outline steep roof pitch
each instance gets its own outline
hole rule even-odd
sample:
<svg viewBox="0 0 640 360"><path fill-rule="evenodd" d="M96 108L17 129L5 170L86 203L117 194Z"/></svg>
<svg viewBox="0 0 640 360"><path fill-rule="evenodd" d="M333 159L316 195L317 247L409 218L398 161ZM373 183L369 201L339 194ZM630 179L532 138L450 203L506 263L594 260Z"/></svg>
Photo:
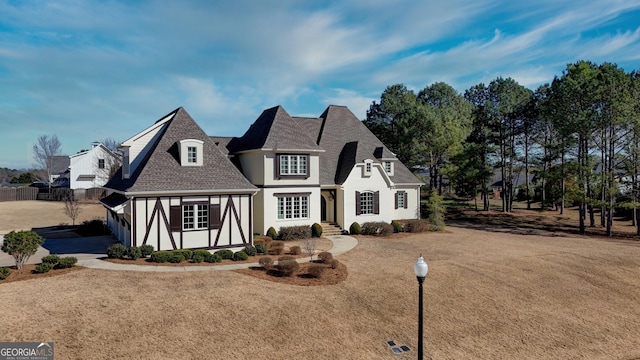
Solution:
<svg viewBox="0 0 640 360"><path fill-rule="evenodd" d="M209 137L182 107L174 111L173 117L165 124L161 134L140 164L128 179L122 179L121 168L109 182L104 187L126 192L177 192L231 190L240 191L250 191L256 189L226 157ZM185 139L195 139L203 141L203 166L181 166L179 156L177 142Z"/></svg>
<svg viewBox="0 0 640 360"><path fill-rule="evenodd" d="M330 105L320 117L322 121L318 144L327 151L320 155L321 176L320 181L321 185L342 184L351 171L354 165L367 159L374 159L387 160L396 159L395 155L345 106ZM400 161L394 161L394 175L390 177L396 184L422 184Z"/></svg>
<svg viewBox="0 0 640 360"><path fill-rule="evenodd" d="M264 111L245 133L242 137L233 139L228 146L229 150L234 153L249 150L263 149L276 150L289 150L322 151L322 149L316 144L315 139L311 139L307 130L298 124L281 106L277 106Z"/></svg>
<svg viewBox="0 0 640 360"><path fill-rule="evenodd" d="M54 175L63 173L69 168L70 164L70 157L65 155L61 156L51 156L51 163L52 165L51 174Z"/></svg>

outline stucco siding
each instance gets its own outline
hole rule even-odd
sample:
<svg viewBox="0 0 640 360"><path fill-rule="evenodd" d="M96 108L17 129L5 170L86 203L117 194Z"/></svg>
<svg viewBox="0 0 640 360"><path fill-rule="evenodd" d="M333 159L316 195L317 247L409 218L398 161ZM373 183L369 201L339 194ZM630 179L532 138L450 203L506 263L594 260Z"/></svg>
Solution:
<svg viewBox="0 0 640 360"><path fill-rule="evenodd" d="M262 219L262 228L256 230L265 234L269 227L273 226L277 230L284 226L312 225L314 223L321 223L320 187L287 187L285 188L270 188L262 189L260 192L264 201ZM301 194L308 197L308 217L304 218L278 219L278 195L282 195L287 196L287 195L298 196ZM260 221L256 219L256 224Z"/></svg>

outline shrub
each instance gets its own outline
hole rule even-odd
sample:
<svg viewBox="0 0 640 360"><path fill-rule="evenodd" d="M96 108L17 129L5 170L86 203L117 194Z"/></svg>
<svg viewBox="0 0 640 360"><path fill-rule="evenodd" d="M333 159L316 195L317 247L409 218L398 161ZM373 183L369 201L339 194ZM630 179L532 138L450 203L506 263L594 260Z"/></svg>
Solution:
<svg viewBox="0 0 640 360"><path fill-rule="evenodd" d="M313 237L321 237L322 233L323 233L323 229L321 225L317 223L314 223L311 228L311 232Z"/></svg>
<svg viewBox="0 0 640 360"><path fill-rule="evenodd" d="M202 249L192 250L192 258L199 255L199 256L203 257L203 259L207 257L207 256L211 254L209 251Z"/></svg>
<svg viewBox="0 0 640 360"><path fill-rule="evenodd" d="M37 252L39 246L44 243L44 238L32 231L12 231L5 235L1 250L12 256L15 261L17 270L20 270L28 259Z"/></svg>
<svg viewBox="0 0 640 360"><path fill-rule="evenodd" d="M300 246L294 246L290 247L290 253L293 255L300 255L302 252L302 250Z"/></svg>
<svg viewBox="0 0 640 360"><path fill-rule="evenodd" d="M144 257L148 257L154 252L154 248L153 246L148 244L144 244L139 247L141 251L141 256Z"/></svg>
<svg viewBox="0 0 640 360"><path fill-rule="evenodd" d="M291 260L295 260L295 257L288 255L283 255L285 256L281 256L278 258L278 262Z"/></svg>
<svg viewBox="0 0 640 360"><path fill-rule="evenodd" d="M430 213L428 219L430 224L428 228L432 231L440 231L444 230L445 226L445 215L446 209L444 205L442 196L438 195L437 191L432 190L429 196L427 208Z"/></svg>
<svg viewBox="0 0 640 360"><path fill-rule="evenodd" d="M333 258L329 260L328 259L327 265L332 269L336 269L339 265L340 264L338 260L334 258Z"/></svg>
<svg viewBox="0 0 640 360"><path fill-rule="evenodd" d="M267 256L265 257L261 257L259 260L259 264L268 270L269 269L272 267L274 262L272 258Z"/></svg>
<svg viewBox="0 0 640 360"><path fill-rule="evenodd" d="M172 253L181 255L183 256L185 260L190 260L193 255L193 251L189 249L176 249L171 251Z"/></svg>
<svg viewBox="0 0 640 360"><path fill-rule="evenodd" d="M131 260L135 260L141 257L142 257L142 252L140 248L138 247L130 247L129 249L128 247L126 254Z"/></svg>
<svg viewBox="0 0 640 360"><path fill-rule="evenodd" d="M208 263L218 263L222 261L222 260L221 256L217 254L213 254L209 253L209 255L205 256L204 261Z"/></svg>
<svg viewBox="0 0 640 360"><path fill-rule="evenodd" d="M64 269L74 267L77 262L77 258L69 256L70 257L66 257L60 258L60 259L58 263L55 267L60 269Z"/></svg>
<svg viewBox="0 0 640 360"><path fill-rule="evenodd" d="M391 224L393 228L393 232L395 233L399 233L403 231L403 226L397 221L393 220L391 223Z"/></svg>
<svg viewBox="0 0 640 360"><path fill-rule="evenodd" d="M326 269L326 266L322 264L314 263L310 263L307 269L307 273L313 277L316 278L320 278L322 274Z"/></svg>
<svg viewBox="0 0 640 360"><path fill-rule="evenodd" d="M311 238L311 227L302 225L300 226L294 226L282 227L280 228L279 237L280 240L295 240L302 239Z"/></svg>
<svg viewBox="0 0 640 360"><path fill-rule="evenodd" d="M261 244L265 245L265 246L270 242L274 240L269 236L256 236L253 241L254 245Z"/></svg>
<svg viewBox="0 0 640 360"><path fill-rule="evenodd" d="M255 246L257 254L265 254L267 253L266 246L263 244L256 244Z"/></svg>
<svg viewBox="0 0 640 360"><path fill-rule="evenodd" d="M289 276L299 269L299 264L294 260L286 260L284 261L278 261L278 264L276 265L276 269L281 272L284 276Z"/></svg>
<svg viewBox="0 0 640 360"><path fill-rule="evenodd" d="M152 262L160 263L164 263L168 261L171 254L170 252L166 251L157 251L153 253L152 253L150 258Z"/></svg>
<svg viewBox="0 0 640 360"><path fill-rule="evenodd" d="M232 259L233 255L233 251L232 251L228 249L222 249L217 251L214 253L217 254L222 258L220 259Z"/></svg>
<svg viewBox="0 0 640 360"><path fill-rule="evenodd" d="M94 236L103 235L107 234L107 229L101 219L94 219L92 220L85 220L82 224L78 226L77 233L83 236Z"/></svg>
<svg viewBox="0 0 640 360"><path fill-rule="evenodd" d="M7 278L11 273L11 269L4 267L0 267L0 280L3 280Z"/></svg>
<svg viewBox="0 0 640 360"><path fill-rule="evenodd" d="M353 235L358 235L362 234L362 229L359 223L355 222L353 223L352 223L349 229L349 233Z"/></svg>
<svg viewBox="0 0 640 360"><path fill-rule="evenodd" d="M60 257L57 255L49 255L42 257L41 262L44 263L49 263L54 265L58 263L60 261Z"/></svg>
<svg viewBox="0 0 640 360"><path fill-rule="evenodd" d="M257 252L257 248L251 245L247 245L244 249L243 251L249 256L256 256Z"/></svg>
<svg viewBox="0 0 640 360"><path fill-rule="evenodd" d="M367 222L362 225L362 234L367 235L382 236L386 236L392 233L393 228L390 224L383 222Z"/></svg>
<svg viewBox="0 0 640 360"><path fill-rule="evenodd" d="M180 263L186 260L185 259L184 255L182 255L182 253L172 251L172 252L169 253L168 261L171 263Z"/></svg>
<svg viewBox="0 0 640 360"><path fill-rule="evenodd" d="M427 230L428 230L429 225L427 221L425 220L419 220L415 219L417 220L410 220L405 224L404 228L406 232L416 233L419 232L423 232Z"/></svg>
<svg viewBox="0 0 640 360"><path fill-rule="evenodd" d="M233 261L243 261L247 260L249 256L248 256L246 252L243 251L239 251L233 254Z"/></svg>
<svg viewBox="0 0 640 360"><path fill-rule="evenodd" d="M325 252L320 252L318 255L318 259L322 261L322 263L326 263L330 260L334 258L333 257L332 253L324 251Z"/></svg>
<svg viewBox="0 0 640 360"><path fill-rule="evenodd" d="M266 235L270 237L271 239L276 240L278 239L278 233L275 229L274 227L270 227L267 232Z"/></svg>
<svg viewBox="0 0 640 360"><path fill-rule="evenodd" d="M268 253L271 255L281 255L284 251L284 243L285 242L277 240L279 241L273 241L269 243L268 248Z"/></svg>
<svg viewBox="0 0 640 360"><path fill-rule="evenodd" d="M193 254L192 259L191 257L191 262L194 263L202 263L204 261L205 257L204 255L200 254Z"/></svg>
<svg viewBox="0 0 640 360"><path fill-rule="evenodd" d="M50 263L42 263L40 264L39 264L35 267L34 272L39 274L46 273L53 269L54 265Z"/></svg>
<svg viewBox="0 0 640 360"><path fill-rule="evenodd" d="M127 250L126 246L121 243L117 243L108 247L107 251L107 255L110 259L111 258L123 259L127 251Z"/></svg>

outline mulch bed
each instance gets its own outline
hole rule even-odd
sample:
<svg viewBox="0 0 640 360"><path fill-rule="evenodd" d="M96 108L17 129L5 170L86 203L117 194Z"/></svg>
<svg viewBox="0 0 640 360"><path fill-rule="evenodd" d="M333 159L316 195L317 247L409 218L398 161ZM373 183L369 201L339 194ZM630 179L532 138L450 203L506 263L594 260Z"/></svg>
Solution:
<svg viewBox="0 0 640 360"><path fill-rule="evenodd" d="M290 276L283 276L274 270L267 270L261 266L257 266L246 269L236 270L232 270L235 272L252 276L262 279L274 282L292 285L303 286L317 286L334 285L346 280L348 273L346 266L344 264L340 263L336 269L327 268L319 278L310 277L307 273L307 268L312 263L302 263L297 271Z"/></svg>
<svg viewBox="0 0 640 360"><path fill-rule="evenodd" d="M21 270L16 270L15 266L9 267L12 271L8 278L0 280L0 284L18 281L34 279L46 278L50 277L64 274L85 269L85 267L79 266L74 266L70 268L62 269L53 269L46 273L40 274L33 272L37 264L25 264Z"/></svg>

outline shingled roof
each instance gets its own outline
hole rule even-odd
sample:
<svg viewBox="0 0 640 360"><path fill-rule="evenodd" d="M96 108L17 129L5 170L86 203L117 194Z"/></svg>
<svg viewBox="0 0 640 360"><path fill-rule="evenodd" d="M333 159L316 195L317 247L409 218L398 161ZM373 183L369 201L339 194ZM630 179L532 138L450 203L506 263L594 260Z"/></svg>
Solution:
<svg viewBox="0 0 640 360"><path fill-rule="evenodd" d="M310 138L307 131L286 112L282 106L277 106L264 111L245 133L241 138L235 138L229 142L228 147L230 152L235 153L250 150L263 149L276 150L292 150L323 151L316 143L315 140Z"/></svg>
<svg viewBox="0 0 640 360"><path fill-rule="evenodd" d="M131 175L129 179L122 179L121 168L109 181L105 187L120 191L133 193L140 192L190 192L201 191L206 192L229 191L251 191L256 189L227 158L218 148L214 142L200 127L181 106L173 112L163 118L173 115L171 119L164 124L160 135L140 164ZM177 142L186 139L195 139L203 141L203 166L181 166L179 159L178 147Z"/></svg>
<svg viewBox="0 0 640 360"><path fill-rule="evenodd" d="M345 106L330 105L318 119L321 124L318 136L318 145L327 152L320 154L320 166L322 170L320 176L321 185L343 184L355 164L368 159L389 160L396 159L394 154ZM394 175L390 176L391 180L397 184L422 184L400 161L394 161ZM310 122L306 118L304 122Z"/></svg>

